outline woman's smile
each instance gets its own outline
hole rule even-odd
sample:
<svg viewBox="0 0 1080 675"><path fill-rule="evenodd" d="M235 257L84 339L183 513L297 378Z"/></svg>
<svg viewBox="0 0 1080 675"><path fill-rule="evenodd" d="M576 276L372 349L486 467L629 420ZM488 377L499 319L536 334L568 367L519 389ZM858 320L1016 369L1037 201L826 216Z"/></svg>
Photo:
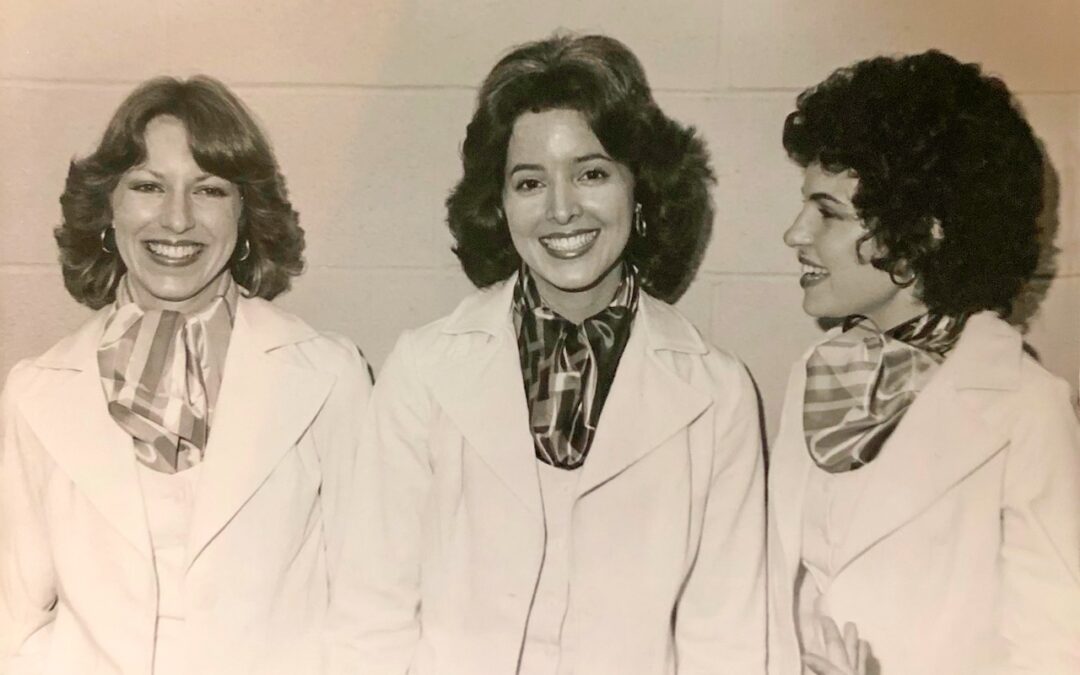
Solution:
<svg viewBox="0 0 1080 675"><path fill-rule="evenodd" d="M191 241L184 241L172 242L160 240L147 240L142 243L153 261L159 264L172 267L182 267L194 263L199 257L205 248L205 244Z"/></svg>
<svg viewBox="0 0 1080 675"><path fill-rule="evenodd" d="M812 262L804 256L800 254L798 258L801 268L800 286L805 289L818 283L828 277L829 273L828 269Z"/></svg>
<svg viewBox="0 0 1080 675"><path fill-rule="evenodd" d="M587 253L592 247L600 233L599 229L585 230L568 233L558 233L540 237L539 241L554 257L562 259L570 259L579 257Z"/></svg>

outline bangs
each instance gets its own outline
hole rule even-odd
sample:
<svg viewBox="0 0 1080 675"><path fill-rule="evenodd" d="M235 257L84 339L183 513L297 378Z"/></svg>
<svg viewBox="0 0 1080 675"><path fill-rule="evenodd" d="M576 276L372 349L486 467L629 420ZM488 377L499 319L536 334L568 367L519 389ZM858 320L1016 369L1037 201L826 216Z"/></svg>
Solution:
<svg viewBox="0 0 1080 675"><path fill-rule="evenodd" d="M194 100L191 105L174 113L184 124L188 134L190 151L198 166L208 172L235 183L253 183L274 176L275 170L273 163L266 160L271 154L265 149L260 147L259 138L245 121L244 117L237 116L234 111L223 111L208 109Z"/></svg>

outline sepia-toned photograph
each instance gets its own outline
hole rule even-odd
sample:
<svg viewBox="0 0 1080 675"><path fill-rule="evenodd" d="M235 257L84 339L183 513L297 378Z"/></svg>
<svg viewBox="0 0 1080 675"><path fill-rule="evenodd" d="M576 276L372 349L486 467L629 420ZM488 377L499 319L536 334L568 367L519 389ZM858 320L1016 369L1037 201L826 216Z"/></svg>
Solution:
<svg viewBox="0 0 1080 675"><path fill-rule="evenodd" d="M1076 675L1080 663L1080 0L556 0L149 0L0 0L0 675Z"/></svg>

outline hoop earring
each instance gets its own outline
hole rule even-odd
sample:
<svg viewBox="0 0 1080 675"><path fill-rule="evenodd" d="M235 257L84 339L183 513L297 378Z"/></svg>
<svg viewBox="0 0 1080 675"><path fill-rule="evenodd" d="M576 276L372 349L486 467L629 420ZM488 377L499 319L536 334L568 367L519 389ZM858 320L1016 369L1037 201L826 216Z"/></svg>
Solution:
<svg viewBox="0 0 1080 675"><path fill-rule="evenodd" d="M242 262L248 259L251 252L251 248L249 239L245 238L243 241L243 252L241 256L237 258L237 262Z"/></svg>
<svg viewBox="0 0 1080 675"><path fill-rule="evenodd" d="M647 223L642 214L643 207L639 201L635 205L633 229L640 238L644 238L647 233Z"/></svg>
<svg viewBox="0 0 1080 675"><path fill-rule="evenodd" d="M100 231L100 247L102 251L110 255L116 253L114 229L111 225ZM108 242L110 233L113 233L112 239L113 247L109 249Z"/></svg>
<svg viewBox="0 0 1080 675"><path fill-rule="evenodd" d="M905 279L900 279L897 277L896 270L890 269L889 272L889 277L893 284L899 287L904 288L911 286L916 280L916 275L909 269L905 270L909 276Z"/></svg>

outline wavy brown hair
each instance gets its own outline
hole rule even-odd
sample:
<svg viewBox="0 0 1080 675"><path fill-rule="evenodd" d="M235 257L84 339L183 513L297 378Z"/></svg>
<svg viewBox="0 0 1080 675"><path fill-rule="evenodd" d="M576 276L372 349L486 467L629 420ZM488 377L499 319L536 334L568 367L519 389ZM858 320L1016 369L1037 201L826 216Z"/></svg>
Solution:
<svg viewBox="0 0 1080 675"><path fill-rule="evenodd" d="M696 273L711 232L713 214L709 191L714 180L706 147L693 128L685 127L666 116L654 101L641 64L627 47L611 37L559 35L519 46L502 58L483 82L462 149L463 175L447 200L449 229L457 242L454 250L468 278L480 288L508 278L522 264L500 210L508 143L516 120L524 113L566 108L581 112L607 153L615 160L629 167L635 178L635 200L641 204L647 235L633 234L623 255L640 270L643 287L654 296L673 302L682 294Z"/></svg>
<svg viewBox="0 0 1080 675"><path fill-rule="evenodd" d="M956 316L988 308L1007 316L1016 297L1036 268L1039 252L1037 219L1043 207L1043 158L1033 131L1003 81L983 73L977 64L962 63L938 50L901 57L877 57L842 68L798 96L796 108L786 119L782 142L789 156L804 168L815 161L831 172L854 171L859 181L853 202L869 233L885 252L869 262L899 280L914 279L918 296L932 311Z"/></svg>
<svg viewBox="0 0 1080 675"><path fill-rule="evenodd" d="M207 76L196 76L184 81L165 76L144 82L123 101L112 118L97 149L88 157L71 162L61 202L64 222L53 232L59 247L65 287L76 300L95 309L114 301L116 286L127 268L114 247L107 252L102 242L112 224L111 195L122 175L146 159L144 128L154 118L165 114L179 119L187 129L192 155L200 168L237 185L243 201L237 241L247 241L251 249L246 257L235 251L229 263L230 273L249 295L271 299L289 288L291 279L303 271L304 235L288 197L284 179L269 143L245 105L222 83Z"/></svg>

